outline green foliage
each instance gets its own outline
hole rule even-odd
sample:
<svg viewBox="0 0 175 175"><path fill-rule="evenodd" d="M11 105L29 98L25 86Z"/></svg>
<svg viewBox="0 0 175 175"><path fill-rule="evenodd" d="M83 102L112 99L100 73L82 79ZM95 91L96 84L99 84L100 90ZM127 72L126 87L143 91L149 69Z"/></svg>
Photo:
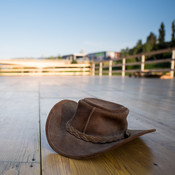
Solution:
<svg viewBox="0 0 175 175"><path fill-rule="evenodd" d="M57 58L53 56L48 57L46 59L52 60Z"/></svg>
<svg viewBox="0 0 175 175"><path fill-rule="evenodd" d="M128 46L126 49L122 49L121 52L121 56L124 57L125 57L129 55L134 55L146 52L148 52L156 50L164 49L172 47L175 47L175 20L173 20L172 25L172 40L168 42L165 42L165 29L163 21L160 26L159 33L159 35L158 40L156 36L152 31L149 35L148 35L145 43L142 43L142 40L138 40L136 44L133 48L129 49Z"/></svg>
<svg viewBox="0 0 175 175"><path fill-rule="evenodd" d="M163 21L160 26L159 33L159 39L158 39L160 44L163 44L165 40L165 29Z"/></svg>
<svg viewBox="0 0 175 175"><path fill-rule="evenodd" d="M133 54L136 54L144 52L143 51L143 47L142 40L138 40L138 41L134 49Z"/></svg>
<svg viewBox="0 0 175 175"><path fill-rule="evenodd" d="M175 19L172 23L172 36L171 41L167 42L165 42L165 27L162 21L159 31L159 35L158 40L156 36L152 31L147 37L145 43L142 43L142 40L138 40L135 46L134 47L129 49L128 46L126 49L122 49L121 52L121 57L125 57L129 55L135 55L140 54L145 52L149 52L168 48L175 47ZM171 52L167 53L150 56L147 56L146 60L153 60L162 59L171 58ZM146 64L146 69L155 68L168 68L170 67L170 63L156 63L154 64ZM135 58L129 59L126 60L127 63L134 62L139 62L141 61L140 56L139 58ZM126 66L126 68L127 70L132 69L139 69L139 66L135 65L130 65L132 66Z"/></svg>
<svg viewBox="0 0 175 175"><path fill-rule="evenodd" d="M153 49L156 44L157 39L155 34L151 32L149 36L147 38L145 45L144 46L144 50L143 48L144 52L150 52L152 49L153 51Z"/></svg>
<svg viewBox="0 0 175 175"><path fill-rule="evenodd" d="M172 64L168 62L166 63L159 63L151 64L147 64L145 65L145 69L158 69L161 68L159 69L164 68L170 68L170 64Z"/></svg>
<svg viewBox="0 0 175 175"><path fill-rule="evenodd" d="M59 55L57 56L52 56L44 58L46 59L53 60L57 60L60 59L58 60L64 59Z"/></svg>
<svg viewBox="0 0 175 175"><path fill-rule="evenodd" d="M120 52L122 57L128 56L129 54L129 48L127 47L126 49L122 49Z"/></svg>
<svg viewBox="0 0 175 175"><path fill-rule="evenodd" d="M57 59L61 60L62 59L63 59L59 54L57 57Z"/></svg>
<svg viewBox="0 0 175 175"><path fill-rule="evenodd" d="M77 60L72 60L71 64L77 64Z"/></svg>

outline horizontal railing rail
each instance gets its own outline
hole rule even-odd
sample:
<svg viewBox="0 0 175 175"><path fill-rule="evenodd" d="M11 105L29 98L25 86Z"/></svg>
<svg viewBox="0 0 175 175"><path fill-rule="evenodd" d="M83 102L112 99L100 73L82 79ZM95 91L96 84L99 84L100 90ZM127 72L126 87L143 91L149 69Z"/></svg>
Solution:
<svg viewBox="0 0 175 175"><path fill-rule="evenodd" d="M174 65L175 67L175 48L167 48L169 49L157 50L159 51L154 51L147 53L143 53L134 55L130 55L125 57L118 58L117 60L108 60L96 62L92 62L92 75L97 75L101 76L105 74L106 75L113 76L111 75L119 74L123 76L121 77L125 77L127 72L128 73L133 73L134 76L135 75L143 76L156 74L162 76L166 73L169 78L174 78L174 74L175 70ZM149 60L151 56L155 56L161 54L168 54L166 53L171 53L170 57ZM168 67L164 67L159 66L158 68L158 64L162 64L163 63L168 63ZM156 68L153 66L153 68L148 68L148 65L152 65L151 64L157 66ZM133 63L133 59L138 60L134 62ZM128 74L131 75L133 75L132 74Z"/></svg>
<svg viewBox="0 0 175 175"><path fill-rule="evenodd" d="M87 63L81 64L64 64L64 62L55 61L47 61L43 60L35 61L27 61L19 60L21 61L7 60L0 60L0 75L43 75L91 75L91 64Z"/></svg>

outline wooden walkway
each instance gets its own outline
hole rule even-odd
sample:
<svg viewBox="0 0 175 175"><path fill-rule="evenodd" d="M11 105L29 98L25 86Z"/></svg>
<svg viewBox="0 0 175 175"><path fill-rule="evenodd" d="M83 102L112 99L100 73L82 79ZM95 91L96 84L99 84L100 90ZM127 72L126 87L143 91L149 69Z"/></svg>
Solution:
<svg viewBox="0 0 175 175"><path fill-rule="evenodd" d="M132 174L141 175L139 174L172 175L175 171L175 80L145 79L140 79L112 77L75 76L42 76L16 77L0 77L0 175L73 175L98 175L111 174L122 175ZM75 160L66 158L55 153L50 147L47 142L45 134L45 124L47 116L50 110L55 103L63 99L71 99L77 101L85 97L96 97L112 101L123 104L131 110L128 117L129 128L136 129L145 129L156 128L157 132L145 135L119 148L94 159L84 160Z"/></svg>

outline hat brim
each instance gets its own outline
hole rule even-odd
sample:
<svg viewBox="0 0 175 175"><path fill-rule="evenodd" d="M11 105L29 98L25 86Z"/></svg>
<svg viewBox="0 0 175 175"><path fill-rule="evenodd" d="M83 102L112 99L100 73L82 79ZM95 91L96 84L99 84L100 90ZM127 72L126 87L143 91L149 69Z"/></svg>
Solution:
<svg viewBox="0 0 175 175"><path fill-rule="evenodd" d="M155 129L145 130L127 130L129 131L131 135L127 138L117 141L109 143L97 143L87 142L78 138L66 131L66 123L72 118L76 111L77 105L78 104L74 101L68 100L62 100L53 106L48 116L46 124L46 135L49 145L51 146L54 151L64 156L75 159L83 159L96 156L112 149L114 149L131 141L137 138L142 135L155 131Z"/></svg>

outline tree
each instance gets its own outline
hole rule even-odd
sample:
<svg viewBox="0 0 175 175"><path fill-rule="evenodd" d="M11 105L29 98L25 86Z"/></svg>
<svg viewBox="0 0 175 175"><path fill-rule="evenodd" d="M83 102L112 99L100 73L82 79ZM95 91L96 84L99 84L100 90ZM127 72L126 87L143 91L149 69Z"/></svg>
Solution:
<svg viewBox="0 0 175 175"><path fill-rule="evenodd" d="M156 35L154 33L150 32L150 34L147 38L147 39L146 43L150 43L152 46L156 44Z"/></svg>
<svg viewBox="0 0 175 175"><path fill-rule="evenodd" d="M156 35L154 33L150 32L149 36L147 38L146 43L144 49L145 52L149 52L153 49L156 44L156 39L157 41Z"/></svg>
<svg viewBox="0 0 175 175"><path fill-rule="evenodd" d="M129 54L129 48L127 47L126 49L122 49L121 52L120 52L122 57L128 56Z"/></svg>
<svg viewBox="0 0 175 175"><path fill-rule="evenodd" d="M137 54L143 52L143 47L142 40L138 40L138 41L135 48L134 53L135 54Z"/></svg>
<svg viewBox="0 0 175 175"><path fill-rule="evenodd" d="M159 33L159 39L158 40L160 44L163 44L165 40L165 29L163 21L160 26Z"/></svg>
<svg viewBox="0 0 175 175"><path fill-rule="evenodd" d="M175 20L173 20L172 25L172 39L171 40L172 42L175 41Z"/></svg>
<svg viewBox="0 0 175 175"><path fill-rule="evenodd" d="M142 47L142 40L141 39L139 40L138 41L136 45L137 49L138 48Z"/></svg>
<svg viewBox="0 0 175 175"><path fill-rule="evenodd" d="M63 59L61 55L59 55L55 58L58 59Z"/></svg>

